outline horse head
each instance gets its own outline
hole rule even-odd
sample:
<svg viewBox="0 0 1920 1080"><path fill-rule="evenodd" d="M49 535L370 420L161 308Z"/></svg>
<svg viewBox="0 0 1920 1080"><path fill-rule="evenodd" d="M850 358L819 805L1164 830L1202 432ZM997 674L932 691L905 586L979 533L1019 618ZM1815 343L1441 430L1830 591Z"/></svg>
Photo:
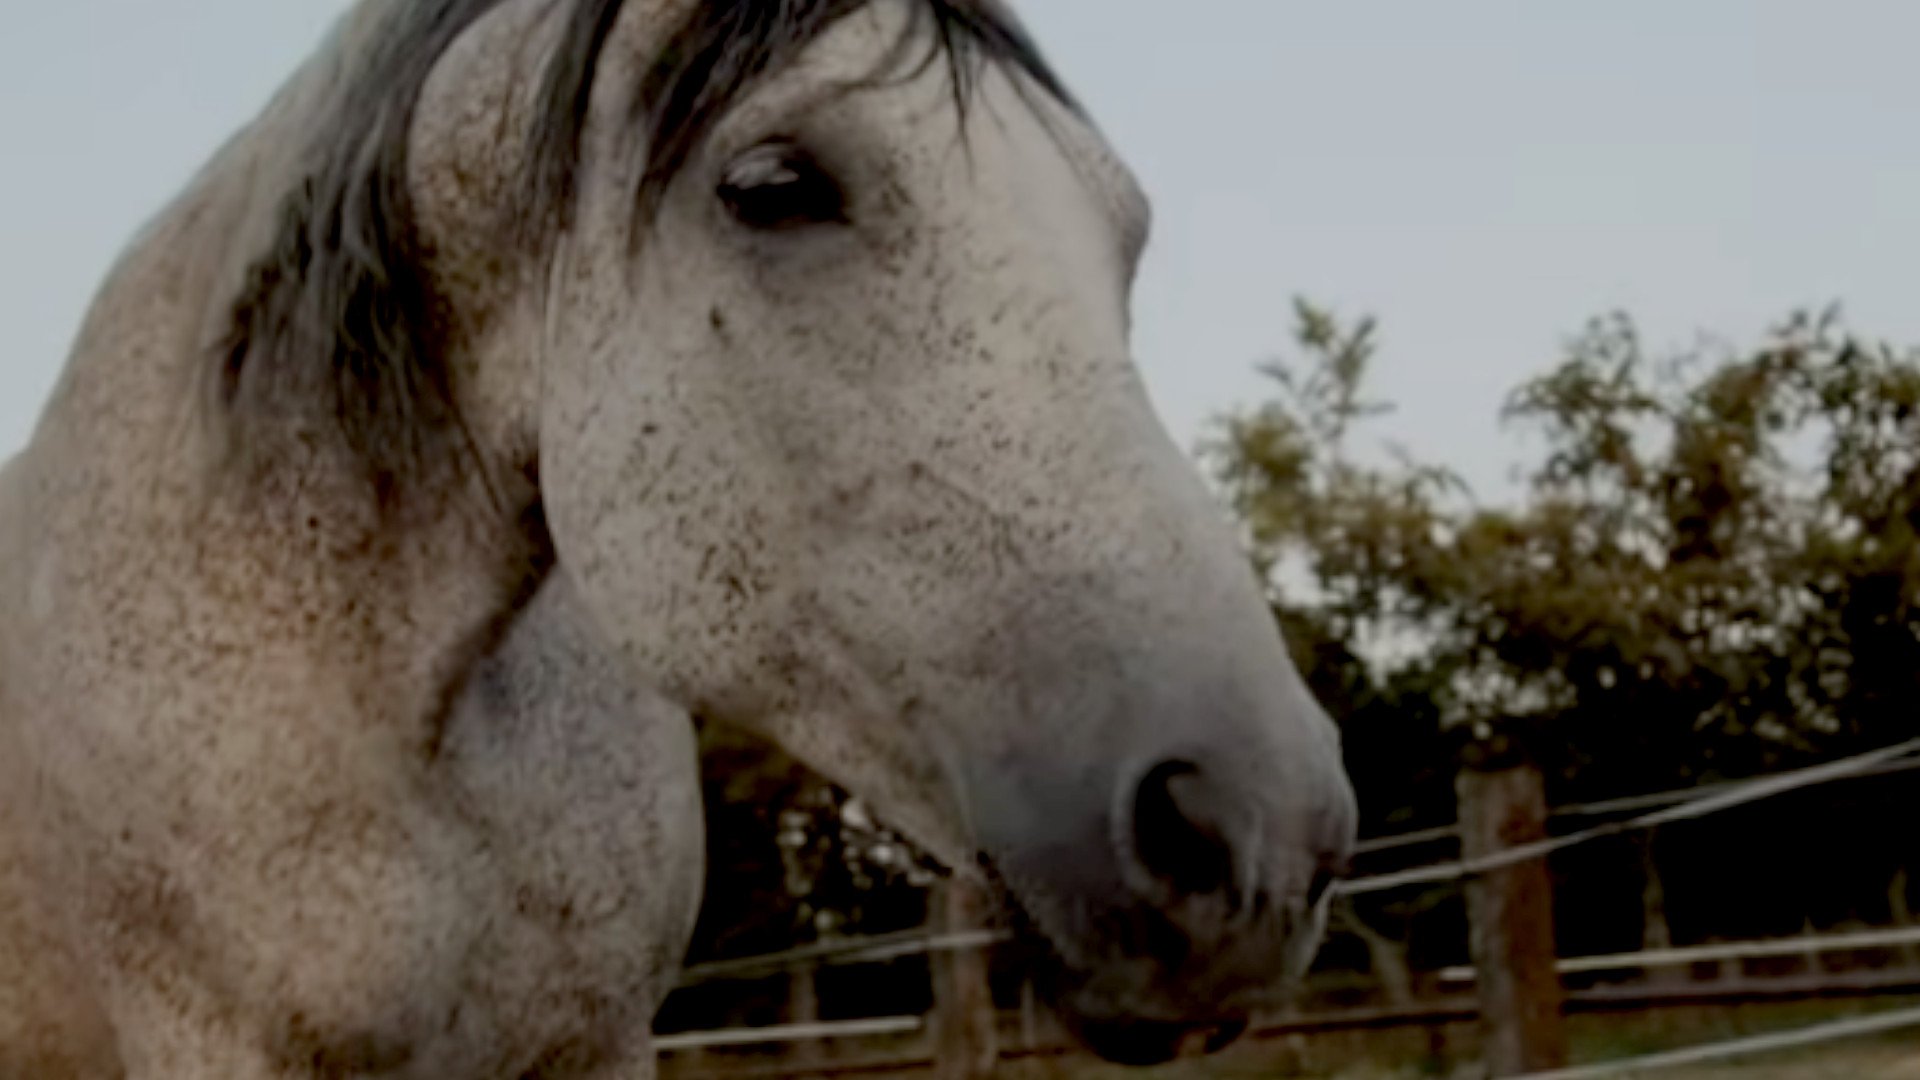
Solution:
<svg viewBox="0 0 1920 1080"><path fill-rule="evenodd" d="M1133 178L1013 19L995 0L761 0L749 3L443 0L418 6L411 53L369 41L370 62L417 74L417 94L368 96L357 150L307 186L289 233L238 313L248 351L311 331L343 335L317 385L386 499L433 454L472 459L576 582L599 632L630 674L692 714L760 731L867 799L951 866L993 874L1051 948L1047 985L1062 1011L1102 1054L1132 1061L1165 1056L1184 1030L1232 1025L1313 953L1331 879L1349 851L1356 818L1335 732L1291 664L1256 577L1201 479L1155 418L1129 353L1129 288L1148 233L1148 205ZM287 375L259 376L239 354L226 374L230 398L284 392ZM294 278L338 293L333 304L275 299ZM344 28L378 39L378 18Z"/></svg>

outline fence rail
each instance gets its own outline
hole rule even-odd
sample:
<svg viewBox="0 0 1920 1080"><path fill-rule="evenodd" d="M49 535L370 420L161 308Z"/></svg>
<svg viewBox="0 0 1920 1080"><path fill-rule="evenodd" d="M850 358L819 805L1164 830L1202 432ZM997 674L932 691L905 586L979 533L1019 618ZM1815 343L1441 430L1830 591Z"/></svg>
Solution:
<svg viewBox="0 0 1920 1080"><path fill-rule="evenodd" d="M1797 976L1719 980L1682 986L1605 986L1568 991L1567 1006L1574 1012L1653 1010L1675 1007L1911 992L1920 988L1920 968L1905 971L1809 979ZM1516 1080L1587 1080L1802 1046L1913 1026L1904 1009L1861 1018L1640 1057L1523 1077ZM1247 1038L1259 1040L1359 1030L1376 1031L1474 1021L1480 1005L1472 994L1456 994L1402 1005L1338 1009L1270 1017L1250 1028ZM802 1025L798 1024L667 1035L654 1040L662 1053L683 1056L687 1051L923 1034L929 1029L923 1016L898 1016ZM911 1070L936 1064L929 1046L913 1045L903 1048L812 1058L801 1068L790 1062L707 1060L697 1063L677 1059L667 1075L677 1077L704 1076L734 1080L791 1075L797 1070L814 1077ZM1066 1039L1046 1039L1006 1046L1000 1054L1004 1061L1071 1055L1079 1051Z"/></svg>
<svg viewBox="0 0 1920 1080"><path fill-rule="evenodd" d="M1671 790L1554 807L1549 817L1549 822L1575 821L1638 811L1660 809L1742 787L1753 780L1734 780ZM1362 839L1355 847L1355 855L1366 856L1442 842L1458 842L1461 827L1456 823ZM1920 756L1862 768L1848 775L1850 779L1874 778L1920 770Z"/></svg>
<svg viewBox="0 0 1920 1080"><path fill-rule="evenodd" d="M1566 958L1555 964L1561 974L1589 973L1682 966L1689 964L1812 955L1825 955L1920 945L1920 926L1771 939ZM1474 967L1462 965L1440 969L1436 977L1443 982L1471 982L1477 977Z"/></svg>
<svg viewBox="0 0 1920 1080"><path fill-rule="evenodd" d="M1606 986L1569 990L1566 1002L1576 1010L1710 1003L1737 1000L1878 994L1920 989L1920 965L1882 972L1716 979L1694 984ZM1770 939L1565 959L1559 964L1562 973L1588 973L1669 967L1691 963L1852 952L1920 945L1920 926L1819 936ZM657 1048L667 1051L791 1043L819 1040L915 1034L926 1028L926 1018L917 1015L681 1032L655 1037ZM1471 994L1399 1005L1330 1010L1270 1017L1251 1031L1257 1036L1330 1031L1358 1027L1391 1027L1472 1018L1479 1009ZM1472 967L1450 967L1435 973L1439 982L1459 984L1474 979ZM987 941L961 942L962 935L949 935L945 948L985 948Z"/></svg>
<svg viewBox="0 0 1920 1080"><path fill-rule="evenodd" d="M1338 891L1356 896L1415 885L1457 882L1543 859L1558 851L1606 837L1704 817L1807 788L1920 768L1920 737L1846 759L1755 779L1559 808L1553 818L1589 817L1654 808L1648 813L1502 849L1476 858L1448 861L1343 882ZM936 934L923 929L869 938L816 944L765 955L700 964L683 972L682 987L725 979L760 978L790 969L881 962L905 957L984 949L1008 939L1006 932L988 929ZM1717 944L1562 959L1552 965L1561 975L1669 967L1698 963L1920 947L1920 926L1838 934ZM1676 1051L1625 1062L1532 1074L1524 1080L1581 1080L1845 1038L1857 1033L1920 1025L1920 1009L1902 1013ZM930 1029L926 1017L895 1017L674 1033L656 1037L656 1046L667 1052L812 1041L920 1034ZM1697 1001L1765 993L1774 980L1737 979L1705 992L1693 987L1638 991L1632 988L1604 987L1571 990L1565 997L1569 1007L1619 1007L1628 1002ZM1326 1029L1352 1023L1391 1024L1478 1015L1477 1001L1436 1002L1394 1012L1283 1018L1258 1030L1266 1033ZM1801 980L1794 993L1815 994L1920 986L1920 967L1891 978ZM1377 853L1457 837L1457 825L1368 841L1362 850ZM913 1066L895 1055L880 1063L807 1064L809 1074L831 1074ZM1470 983L1478 977L1471 966L1442 969L1437 976L1442 983ZM1016 1053L1057 1052L1030 1046Z"/></svg>
<svg viewBox="0 0 1920 1080"><path fill-rule="evenodd" d="M1498 859L1474 864L1454 860L1350 880L1339 887L1344 894L1364 894L1417 884L1450 881L1548 854L1604 836L1702 816L1814 786L1920 769L1920 750L1919 738L1854 757L1763 778L1570 806L1555 811L1554 818L1588 816L1660 806L1659 812L1503 851ZM760 978L796 967L874 963L911 956L982 947L1010 939L1005 931L981 930L942 935L921 929L815 944L767 954L707 962L686 968L679 985L688 986L719 980ZM1371 852L1458 836L1457 824L1376 839Z"/></svg>
<svg viewBox="0 0 1920 1080"><path fill-rule="evenodd" d="M1802 1048L1920 1026L1920 1008L1909 1008L1875 1015L1843 1019L1784 1032L1734 1039L1620 1060L1528 1074L1515 1080L1597 1080L1693 1064L1697 1064L1755 1054Z"/></svg>
<svg viewBox="0 0 1920 1080"><path fill-rule="evenodd" d="M1697 819L1786 794L1843 780L1859 779L1870 770L1898 762L1903 764L1920 750L1920 737L1848 758L1721 787L1715 786L1688 800L1626 820L1591 827L1564 835L1514 846L1481 858L1446 862L1341 882L1337 890L1346 895L1368 894L1419 885L1450 883L1548 857L1554 853L1607 837L1648 830L1662 825Z"/></svg>
<svg viewBox="0 0 1920 1080"><path fill-rule="evenodd" d="M681 974L679 985L683 987L721 980L761 978L797 967L877 963L906 957L980 948L1010 940L1011 935L1004 931L980 930L936 935L925 930L911 930L898 933L822 943L766 954L704 963L687 968Z"/></svg>
<svg viewBox="0 0 1920 1080"><path fill-rule="evenodd" d="M679 1033L654 1037L654 1045L658 1051L669 1052L726 1047L798 1042L832 1038L875 1037L917 1033L927 1025L922 1016L897 1016L799 1024L790 1024Z"/></svg>

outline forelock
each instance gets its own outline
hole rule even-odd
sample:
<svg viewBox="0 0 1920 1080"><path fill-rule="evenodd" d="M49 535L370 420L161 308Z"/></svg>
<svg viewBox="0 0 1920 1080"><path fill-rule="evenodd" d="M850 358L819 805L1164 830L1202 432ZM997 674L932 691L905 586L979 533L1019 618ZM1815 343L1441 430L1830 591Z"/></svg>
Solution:
<svg viewBox="0 0 1920 1080"><path fill-rule="evenodd" d="M384 501L413 483L446 481L446 466L469 458L473 446L454 403L443 304L429 279L406 180L412 119L428 78L454 40L505 0L396 0L366 16L372 23L351 42L362 54L340 58L343 84L312 126L300 181L284 195L272 243L252 264L219 347L217 387L243 455L262 457L283 428L332 426ZM833 25L875 0L711 0L694 5L650 61L630 106L646 146L646 165L636 193L637 221L643 221L715 126L757 83L781 71ZM589 107L601 62L627 0L564 0L568 7L557 45L543 69L517 220L529 223L527 241L542 245L567 228L575 201ZM902 44L920 40L950 68L956 108L965 109L982 67L992 63L1015 71L1071 108L1074 101L1027 35L998 0L906 0L914 14Z"/></svg>

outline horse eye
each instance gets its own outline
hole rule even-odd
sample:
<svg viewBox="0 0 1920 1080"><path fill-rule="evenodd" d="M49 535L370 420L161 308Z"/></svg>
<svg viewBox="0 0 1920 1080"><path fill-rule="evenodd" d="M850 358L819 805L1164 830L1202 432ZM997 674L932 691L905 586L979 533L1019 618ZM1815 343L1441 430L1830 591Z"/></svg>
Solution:
<svg viewBox="0 0 1920 1080"><path fill-rule="evenodd" d="M757 148L738 159L726 170L717 193L735 218L750 228L772 230L814 224L845 223L845 198L837 182L810 156L792 145L771 144Z"/></svg>

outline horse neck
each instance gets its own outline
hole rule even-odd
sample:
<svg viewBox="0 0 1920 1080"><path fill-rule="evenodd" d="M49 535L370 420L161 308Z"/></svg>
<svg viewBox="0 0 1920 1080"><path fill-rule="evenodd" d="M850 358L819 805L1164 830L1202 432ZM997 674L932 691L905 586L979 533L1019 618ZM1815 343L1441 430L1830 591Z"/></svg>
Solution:
<svg viewBox="0 0 1920 1080"><path fill-rule="evenodd" d="M72 354L23 458L33 492L25 515L36 521L31 548L53 552L103 596L118 589L170 594L211 621L230 624L217 635L235 645L253 637L312 636L313 653L356 668L339 673L367 684L423 687L430 697L459 674L543 573L541 554L514 521L502 519L483 484L448 498L438 512L385 513L373 506L345 455L316 451L311 459L280 462L277 475L247 478L228 468L213 380L219 341L249 266L271 241L286 194L302 175L305 132L329 108L342 77L342 44L374 21L362 12L388 2L373 0L351 14L254 121L235 135L125 249L90 307ZM71 617L87 618L89 603L75 603ZM356 639L328 644L324 634Z"/></svg>
<svg viewBox="0 0 1920 1080"><path fill-rule="evenodd" d="M202 409L207 370L251 260L271 243L285 195L300 178L305 130L331 106L351 16L280 88L259 114L228 139L169 201L134 233L115 260L89 304L60 379L43 413L33 442L69 441L62 454L82 453L81 446L101 444L93 425L108 421L132 440L148 440L142 451L172 457L183 432L201 426L191 422Z"/></svg>

